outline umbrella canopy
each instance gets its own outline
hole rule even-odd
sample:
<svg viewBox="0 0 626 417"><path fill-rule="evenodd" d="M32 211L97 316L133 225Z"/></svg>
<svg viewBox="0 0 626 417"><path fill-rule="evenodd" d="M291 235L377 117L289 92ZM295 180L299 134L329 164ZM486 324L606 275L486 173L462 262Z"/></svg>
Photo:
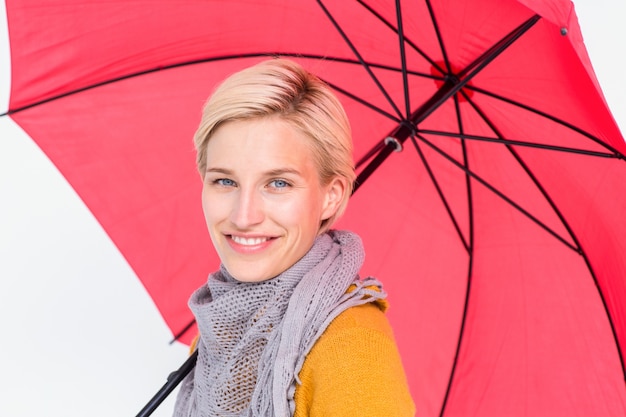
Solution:
<svg viewBox="0 0 626 417"><path fill-rule="evenodd" d="M199 202L200 186L190 139L198 122L201 105L220 79L271 54L293 57L337 89L352 121L361 184L341 225L362 234L368 255L363 273L380 276L391 295L390 312L420 415L623 415L626 405L623 351L626 341L626 312L620 301L626 294L625 228L618 215L626 208L626 145L606 107L583 46L572 4L568 1L413 1L398 10L392 2L186 2L86 4L21 2L7 5L13 76L9 114L37 143L58 167L104 227L147 288L175 334L191 320L185 300L218 264L205 230Z"/></svg>

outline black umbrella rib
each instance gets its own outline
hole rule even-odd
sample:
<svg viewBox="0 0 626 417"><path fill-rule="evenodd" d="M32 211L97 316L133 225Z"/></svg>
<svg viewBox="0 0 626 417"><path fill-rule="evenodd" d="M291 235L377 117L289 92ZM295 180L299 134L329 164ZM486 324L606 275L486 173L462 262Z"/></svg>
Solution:
<svg viewBox="0 0 626 417"><path fill-rule="evenodd" d="M582 250L571 228L562 214L548 193L538 179L533 173L514 148L510 145L503 142L505 146L533 183L548 203L561 222L561 223L566 229L570 237L575 243L577 247L577 251L582 255ZM462 93L467 101L472 107L476 113L487 125L494 133L499 138L504 141L504 136L495 125L492 121L478 105L466 94L463 91Z"/></svg>
<svg viewBox="0 0 626 417"><path fill-rule="evenodd" d="M425 3L428 9L432 24L435 31L438 43L439 44L443 59L446 66L446 70L445 72L449 74L452 73L452 70L446 48L441 35L440 26L438 23L430 0L426 0ZM439 68L439 66L436 67Z"/></svg>
<svg viewBox="0 0 626 417"><path fill-rule="evenodd" d="M429 163L420 146L414 141L415 148L425 168L430 179L434 186L459 237L468 254L471 253L471 245L464 236L463 233L447 199ZM463 130L463 126L458 107L457 108L457 124L462 135ZM469 165L468 164L465 143L466 142L462 141L462 147L465 167ZM454 99L456 105L458 102L455 95ZM471 198L468 203L471 210ZM469 191L470 184L468 182L467 186ZM469 178L466 174L466 179L470 179ZM411 134L414 135L415 131Z"/></svg>
<svg viewBox="0 0 626 417"><path fill-rule="evenodd" d="M469 242L464 237L458 222L440 186L430 165L421 148L417 142L414 142L416 150L427 172L429 177L435 188L445 208L448 215L451 220L456 231L465 249L469 253L471 253L471 247Z"/></svg>
<svg viewBox="0 0 626 417"><path fill-rule="evenodd" d="M334 18L330 12L325 6L321 0L317 0L317 2L330 21L356 57L386 99L400 118L402 118L402 114L389 94L375 75L371 68L358 51L347 35L343 30L339 24Z"/></svg>
<svg viewBox="0 0 626 417"><path fill-rule="evenodd" d="M322 80L335 90L355 101L377 112L385 117L398 123L400 123L401 119L390 113L372 104L368 101L353 94L341 87L325 79Z"/></svg>
<svg viewBox="0 0 626 417"><path fill-rule="evenodd" d="M13 114L41 105L96 88L133 78L161 71L210 62L236 58L250 58L266 56L275 56L275 54L269 53L255 53L251 54L215 57L186 61L148 69L120 76L104 81L85 86L37 101L31 103L14 109L9 109L6 113L0 114L2 116Z"/></svg>
<svg viewBox="0 0 626 417"><path fill-rule="evenodd" d="M410 96L408 86L408 79L407 77L408 71L406 63L406 46L407 44L427 61L442 74L445 72L440 66L412 41L406 38L403 28L402 9L400 2L400 0L396 0L396 7L397 27L395 27L379 13L370 6L361 0L357 2L364 7L374 16L386 26L398 35L399 43L399 48L401 56L403 81L404 92L406 112L407 119L411 113L410 108Z"/></svg>
<svg viewBox="0 0 626 417"><path fill-rule="evenodd" d="M460 163L453 157L431 142L422 135L418 133L415 136L460 169L480 183L520 212L572 250L579 253L579 249L571 244L548 226L510 198L505 194L493 186L487 181ZM416 143L414 137L411 138L415 146Z"/></svg>
<svg viewBox="0 0 626 417"><path fill-rule="evenodd" d="M441 131L425 129L418 129L419 132L423 134L427 134L435 136L452 137L477 141L487 142L532 148L585 155L589 156L607 158L618 158L615 154L603 152L586 150L582 149L543 144L509 139L467 134L457 134L457 133Z"/></svg>
<svg viewBox="0 0 626 417"><path fill-rule="evenodd" d="M185 334L189 331L196 322L195 318L194 318L182 329L173 336L173 338L169 343L169 344L173 344L174 342L178 340Z"/></svg>
<svg viewBox="0 0 626 417"><path fill-rule="evenodd" d="M597 144L612 152L612 157L624 160L626 160L626 156L619 151L597 137L572 124L540 110L517 101L492 92L485 89L469 85L466 85L465 88L488 96L501 101L523 109L545 118L571 130L591 140ZM604 156L602 154L593 156Z"/></svg>
<svg viewBox="0 0 626 417"><path fill-rule="evenodd" d="M469 251L468 271L464 304L455 354L449 376L448 383L442 404L439 416L443 417L447 406L449 397L456 372L457 367L467 320L472 283L474 243L474 217L471 176L466 173L465 175L467 192L469 239ZM464 130L458 96L454 95L455 112L460 134L464 136ZM467 154L466 140L461 136L461 142L464 165L469 170L469 160Z"/></svg>
<svg viewBox="0 0 626 417"><path fill-rule="evenodd" d="M93 89L129 79L157 72L169 70L187 66L196 65L233 59L242 59L264 57L268 58L281 56L288 57L306 59L316 59L337 62L362 66L362 62L352 59L323 55L287 52L269 51L271 52L260 52L245 54L239 54L218 56L185 61L167 65L160 66L124 75L100 82L85 86L53 96L27 104L18 108L14 108L0 114L0 117L16 113L73 95ZM369 67L382 69L392 71L401 72L403 69L388 65L369 62L365 62ZM412 75L434 79L439 79L438 77L413 71L407 71ZM401 120L398 117L392 116L395 121ZM380 113L384 115L390 114L381 110ZM371 104L367 106L374 108Z"/></svg>
<svg viewBox="0 0 626 417"><path fill-rule="evenodd" d="M582 256L590 274L603 305L605 313L611 329L625 380L626 380L626 366L619 342L618 335L606 301L595 272L585 251L573 230L551 197L518 153L510 145L506 145L506 147L541 193L561 222L569 234L572 240L578 249L577 252ZM467 95L464 96L478 114L489 126L497 136L502 136L495 125L486 116L479 106L474 103Z"/></svg>
<svg viewBox="0 0 626 417"><path fill-rule="evenodd" d="M2 116L13 114L41 105L83 92L93 89L129 79L161 71L169 70L181 67L237 58L269 57L281 55L275 52L256 53L233 55L228 55L216 57L198 59L180 62L168 65L160 66L120 76L104 81L85 86L37 101L31 103L18 108L10 109L5 113L0 114ZM321 56L309 56L313 58L325 58ZM296 54L285 54L289 56L301 56Z"/></svg>
<svg viewBox="0 0 626 417"><path fill-rule="evenodd" d="M442 74L446 71L442 68L430 57L416 44L408 38L404 37L405 42L417 53L421 56L427 61ZM394 26L378 12L362 0L357 0L357 2L367 9L370 13L390 29L398 34L398 29ZM423 75L426 76L426 74Z"/></svg>
<svg viewBox="0 0 626 417"><path fill-rule="evenodd" d="M355 163L355 170L357 170L365 163L381 151L387 144L384 142L379 142Z"/></svg>
<svg viewBox="0 0 626 417"><path fill-rule="evenodd" d="M402 9L400 4L400 0L396 0L396 11L397 19L398 35L399 45L401 57L401 63L403 84L404 94L405 110L405 114L407 118L410 116L411 112L410 98L408 84L407 66L406 62L405 39L403 25L402 13Z"/></svg>

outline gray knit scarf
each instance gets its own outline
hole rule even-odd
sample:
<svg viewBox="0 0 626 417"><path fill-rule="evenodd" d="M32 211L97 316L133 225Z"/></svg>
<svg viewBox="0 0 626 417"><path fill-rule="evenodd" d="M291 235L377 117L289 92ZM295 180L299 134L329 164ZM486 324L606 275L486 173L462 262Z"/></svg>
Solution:
<svg viewBox="0 0 626 417"><path fill-rule="evenodd" d="M235 280L224 268L210 275L208 283L193 294L189 302L199 327L198 358L195 370L183 380L174 410L174 417L235 416L264 416L285 417L293 415L295 407L294 395L299 373L307 353L333 319L350 307L382 299L386 296L380 283L373 278L359 279L358 272L363 262L364 252L360 238L351 232L334 231L319 236L308 253L290 268L273 279L257 283L246 283ZM353 290L347 291L354 284Z"/></svg>

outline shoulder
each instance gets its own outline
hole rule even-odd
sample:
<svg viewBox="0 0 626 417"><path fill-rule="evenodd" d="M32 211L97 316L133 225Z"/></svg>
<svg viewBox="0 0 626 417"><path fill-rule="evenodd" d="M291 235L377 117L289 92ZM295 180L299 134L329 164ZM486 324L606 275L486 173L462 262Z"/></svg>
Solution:
<svg viewBox="0 0 626 417"><path fill-rule="evenodd" d="M365 360L377 359L373 367L386 366L391 361L396 361L398 365L401 365L392 329L384 312L374 303L370 303L352 307L343 312L333 320L311 349L304 362L303 369L310 368L311 372L319 376L325 372L330 372L335 376L344 369L352 373L356 372L356 368L362 369L367 372L371 372L370 366ZM396 371L403 373L401 366Z"/></svg>
<svg viewBox="0 0 626 417"><path fill-rule="evenodd" d="M296 390L296 417L311 416L380 416L385 415L410 416L414 414L413 402L410 396L400 356L395 343L392 329L384 313L377 304L370 303L348 309L335 318L315 344L305 359L299 378L301 383Z"/></svg>
<svg viewBox="0 0 626 417"><path fill-rule="evenodd" d="M382 337L393 339L393 331L385 314L378 304L374 303L368 303L363 305L352 307L343 312L333 320L319 340L329 339L337 336L346 331L369 332L377 332Z"/></svg>

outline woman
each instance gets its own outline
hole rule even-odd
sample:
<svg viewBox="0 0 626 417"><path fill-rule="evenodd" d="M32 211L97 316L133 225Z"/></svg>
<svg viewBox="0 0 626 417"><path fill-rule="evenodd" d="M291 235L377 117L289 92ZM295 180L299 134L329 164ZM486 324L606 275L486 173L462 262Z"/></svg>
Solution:
<svg viewBox="0 0 626 417"><path fill-rule="evenodd" d="M329 230L347 206L355 176L352 163L352 146L349 125L341 104L326 85L292 61L275 58L229 76L207 102L195 140L198 168L203 180L202 204L209 233L222 263L220 270L210 275L208 283L193 293L189 303L199 327L198 360L194 371L183 381L175 409L175 416L410 416L415 412L391 329L383 313L386 306L381 284L372 278L361 281L357 276L365 255L359 238L351 232Z"/></svg>

